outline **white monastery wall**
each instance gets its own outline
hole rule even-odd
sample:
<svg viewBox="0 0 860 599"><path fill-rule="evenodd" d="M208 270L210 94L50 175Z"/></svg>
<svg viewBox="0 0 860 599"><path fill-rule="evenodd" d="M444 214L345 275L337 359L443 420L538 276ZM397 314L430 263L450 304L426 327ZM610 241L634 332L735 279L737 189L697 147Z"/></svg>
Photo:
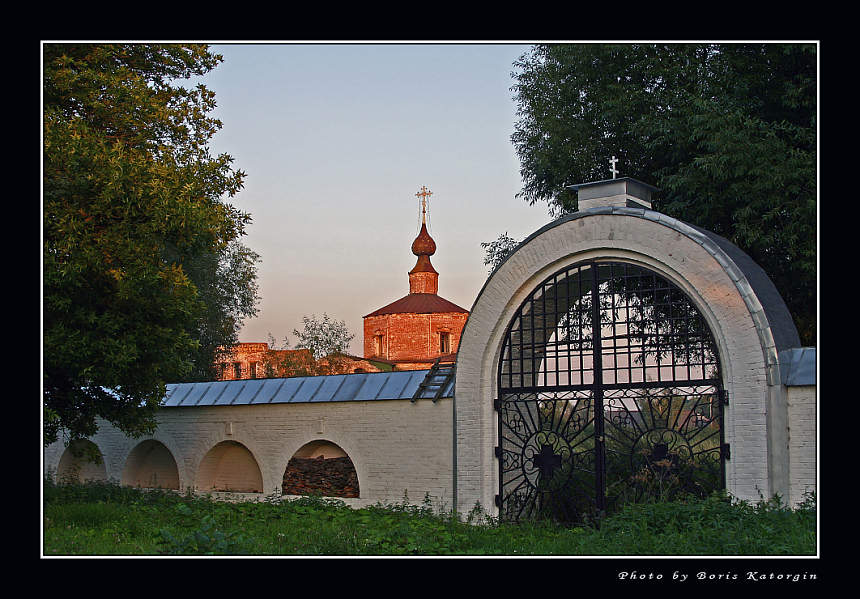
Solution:
<svg viewBox="0 0 860 599"><path fill-rule="evenodd" d="M158 415L158 428L153 436L132 440L107 423L101 422L99 432L91 438L105 457L104 466L107 478L121 481L130 453L142 442L152 439L164 444L177 462L180 489L191 487L204 492L198 485L212 480L215 459L223 459L221 471L227 470L229 460L237 461L246 478L216 481L245 487L255 484L257 475L249 458L257 464L264 494L279 493L287 463L301 447L312 441L327 441L340 447L353 462L359 480L359 499L342 499L352 506L363 506L379 502L400 503L407 494L411 503L420 504L427 493L435 506L450 509L453 504L452 456L452 400L442 398L435 403L431 400L390 400L163 408ZM44 450L45 470L55 472L65 449L59 440ZM208 453L225 440L241 444L247 451L234 450Z"/></svg>

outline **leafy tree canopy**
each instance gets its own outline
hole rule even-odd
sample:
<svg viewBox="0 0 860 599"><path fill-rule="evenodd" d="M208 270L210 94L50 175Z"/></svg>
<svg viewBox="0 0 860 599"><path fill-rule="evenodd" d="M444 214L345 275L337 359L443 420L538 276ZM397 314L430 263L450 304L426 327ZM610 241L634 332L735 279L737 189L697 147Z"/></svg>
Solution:
<svg viewBox="0 0 860 599"><path fill-rule="evenodd" d="M210 252L190 257L183 263L183 267L197 288L199 297L203 302L203 312L196 325L195 336L199 344L192 370L182 381L203 381L217 379L216 362L224 347L231 347L238 343L238 334L245 319L258 314L259 288L256 278L259 255L234 239L222 251Z"/></svg>
<svg viewBox="0 0 860 599"><path fill-rule="evenodd" d="M237 242L251 218L224 200L242 189L244 173L233 169L230 155L211 156L207 143L222 124L207 114L215 107L214 94L202 85L185 88L175 82L207 73L223 59L202 45L78 44L44 44L43 49L43 319L45 443L54 442L62 430L68 440L95 434L100 416L134 437L154 430L154 412L165 391L165 383L187 379L212 363L208 350L234 342L239 321L256 310L255 254Z"/></svg>
<svg viewBox="0 0 860 599"><path fill-rule="evenodd" d="M518 246L520 242L508 236L507 231L499 236L496 240L489 242L483 242L479 245L484 249L485 255L483 263L488 267L488 272L492 273L507 257Z"/></svg>
<svg viewBox="0 0 860 599"><path fill-rule="evenodd" d="M297 338L296 348L308 348L316 360L337 353L347 353L349 346L355 335L350 333L344 320L336 321L324 313L321 319L314 314L310 317L302 316L303 326L301 331L294 329L293 333Z"/></svg>
<svg viewBox="0 0 860 599"><path fill-rule="evenodd" d="M336 321L324 313L321 319L315 314L302 316L303 326L301 331L294 329L293 334L298 338L295 347L291 350L289 339L285 337L280 348L275 348L275 339L270 332L268 336L270 349L264 359L264 371L266 377L286 376L312 376L328 374L339 374L348 371L347 367L353 360L348 354L349 346L356 335L350 333L344 320Z"/></svg>
<svg viewBox="0 0 860 599"><path fill-rule="evenodd" d="M618 156L620 173L659 187L662 191L653 208L724 236L747 252L770 276L794 316L803 344L815 345L816 315L816 164L817 56L814 44L717 44L537 45L515 62L513 90L518 104L518 119L512 139L521 162L523 188L517 196L532 204L545 200L553 217L576 209L576 194L568 185L608 178L608 157Z"/></svg>

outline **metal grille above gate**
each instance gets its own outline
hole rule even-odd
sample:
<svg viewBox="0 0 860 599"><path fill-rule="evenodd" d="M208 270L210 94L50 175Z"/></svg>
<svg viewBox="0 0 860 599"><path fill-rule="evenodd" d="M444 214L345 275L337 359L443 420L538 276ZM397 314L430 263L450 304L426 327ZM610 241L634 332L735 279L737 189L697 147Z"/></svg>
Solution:
<svg viewBox="0 0 860 599"><path fill-rule="evenodd" d="M626 502L669 499L686 492L702 496L725 485L724 462L728 452L723 440L722 417L725 397L721 390L718 357L713 337L702 315L683 291L660 275L641 266L621 262L591 261L569 266L546 279L519 307L506 332L498 372L498 420L500 484L498 500L502 519L549 518L570 523L594 519Z"/></svg>

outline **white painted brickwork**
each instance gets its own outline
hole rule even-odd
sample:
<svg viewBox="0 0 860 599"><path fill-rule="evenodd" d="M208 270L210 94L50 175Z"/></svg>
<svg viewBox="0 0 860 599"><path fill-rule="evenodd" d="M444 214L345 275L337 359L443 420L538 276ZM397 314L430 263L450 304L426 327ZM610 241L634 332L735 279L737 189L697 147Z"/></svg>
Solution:
<svg viewBox="0 0 860 599"><path fill-rule="evenodd" d="M816 386L811 386L787 387L787 393L789 425L789 457L791 466L790 497L791 504L796 504L803 500L806 492L816 490L817 458L816 433Z"/></svg>
<svg viewBox="0 0 860 599"><path fill-rule="evenodd" d="M167 447L176 460L181 488L195 487L200 480L211 480L203 457L222 441L234 441L243 445L259 467L264 494L279 492L287 464L299 448L312 441L325 440L340 446L352 460L358 475L360 498L343 500L353 506L369 505L378 501L398 503L407 495L411 503L420 504L428 493L434 506L450 509L453 500L452 459L452 399L442 399L434 403L430 400L361 401L210 407L163 408L158 415L159 426L153 438ZM121 481L130 451L146 439L131 440L111 426L103 423L100 430L92 439L104 454L106 477ZM45 449L45 469L54 473L64 451L62 441ZM247 485L253 478L235 482L231 484ZM241 460L244 454L234 453L232 458ZM224 452L221 458L230 459L230 452Z"/></svg>

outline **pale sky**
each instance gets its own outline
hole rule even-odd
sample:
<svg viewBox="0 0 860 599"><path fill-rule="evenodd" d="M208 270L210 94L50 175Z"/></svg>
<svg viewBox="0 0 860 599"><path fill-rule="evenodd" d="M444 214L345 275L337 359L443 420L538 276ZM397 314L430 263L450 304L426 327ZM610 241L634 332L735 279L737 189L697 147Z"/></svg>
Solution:
<svg viewBox="0 0 860 599"><path fill-rule="evenodd" d="M218 106L213 115L224 123L210 145L214 154L227 153L234 157L234 166L246 172L245 188L230 201L254 217L243 243L261 255L258 273L261 299L258 316L245 322L239 341L265 342L270 332L280 344L285 336L295 345L292 329L301 329L302 315L323 314L344 322L355 337L350 352L362 355L363 316L409 293L407 272L417 261L409 248L418 231L418 192L423 184L431 190L430 231L438 246L432 262L439 276L439 295L469 310L488 275L479 243L495 240L503 231L518 241L550 221L545 204L531 206L514 196L522 188L516 152L510 140L516 118L511 75L513 63L529 46L502 44L324 44L212 44L212 51L223 55L225 61L201 80L215 93Z"/></svg>

